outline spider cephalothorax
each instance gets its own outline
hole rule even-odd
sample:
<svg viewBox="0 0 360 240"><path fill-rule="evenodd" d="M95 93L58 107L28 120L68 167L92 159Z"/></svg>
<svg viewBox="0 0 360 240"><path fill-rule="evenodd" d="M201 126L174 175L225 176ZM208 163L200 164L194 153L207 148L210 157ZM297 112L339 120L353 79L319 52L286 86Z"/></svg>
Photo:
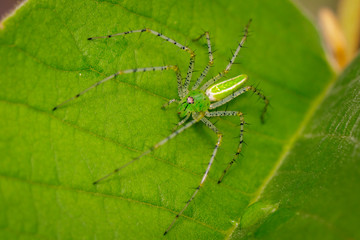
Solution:
<svg viewBox="0 0 360 240"><path fill-rule="evenodd" d="M209 109L210 103L210 101L204 91L198 90L193 90L188 93L188 95L183 98L180 102L178 106L178 113L181 118L183 118L190 114L194 112L205 112Z"/></svg>
<svg viewBox="0 0 360 240"><path fill-rule="evenodd" d="M146 32L155 35L176 46L183 51L190 53L190 62L185 81L183 81L180 70L176 65L172 65L122 70L103 79L69 99L54 107L53 111L70 101L81 96L88 91L109 80L119 75L138 72L142 72L172 70L176 73L179 99L172 99L162 107L166 108L170 104L175 102L179 103L178 108L178 113L182 120L178 123L176 127L183 126L175 131L141 154L110 173L92 183L97 184L103 180L116 173L127 166L158 148L185 130L189 128L198 122L202 122L214 132L217 134L217 141L213 151L208 165L199 185L180 212L176 215L173 221L165 231L164 236L170 230L176 221L182 214L199 191L203 186L222 141L222 134L213 123L207 118L227 116L234 116L239 118L240 124L240 131L238 147L236 153L223 172L218 181L219 184L242 150L244 126L245 122L242 112L238 111L210 111L223 105L242 94L248 91L254 92L266 103L261 116L262 123L264 121L264 117L269 101L259 90L252 86L242 86L247 79L247 75L242 74L230 79L217 83L215 83L227 74L234 62L248 35L248 29L251 19L245 28L243 37L233 55L229 63L224 70L201 86L201 84L213 63L213 57L211 48L210 35L206 32L195 40L198 40L204 36L206 37L209 56L209 62L189 92L188 88L192 77L195 60L195 53L188 47L181 44L176 41L148 28L129 31L101 37L97 37L87 38L90 40L101 38L108 38L135 33L139 33ZM192 115L193 120L189 120Z"/></svg>

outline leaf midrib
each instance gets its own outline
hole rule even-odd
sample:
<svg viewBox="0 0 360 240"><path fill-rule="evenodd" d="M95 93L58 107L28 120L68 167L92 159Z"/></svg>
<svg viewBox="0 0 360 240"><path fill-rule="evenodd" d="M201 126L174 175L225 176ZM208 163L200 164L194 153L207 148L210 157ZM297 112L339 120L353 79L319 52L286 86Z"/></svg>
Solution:
<svg viewBox="0 0 360 240"><path fill-rule="evenodd" d="M255 196L251 199L247 207L259 201L266 188L275 176L277 175L278 171L284 162L291 151L295 143L302 135L305 129L312 118L321 104L328 95L330 91L334 86L337 78L333 77L324 88L320 93L309 106L309 110L306 113L298 128L290 138L287 144L284 145L283 150L275 164L273 168L269 173L267 177L265 178L263 183L261 184L256 192ZM241 215L234 227L230 228L229 233L224 239L229 240L234 232L240 224Z"/></svg>

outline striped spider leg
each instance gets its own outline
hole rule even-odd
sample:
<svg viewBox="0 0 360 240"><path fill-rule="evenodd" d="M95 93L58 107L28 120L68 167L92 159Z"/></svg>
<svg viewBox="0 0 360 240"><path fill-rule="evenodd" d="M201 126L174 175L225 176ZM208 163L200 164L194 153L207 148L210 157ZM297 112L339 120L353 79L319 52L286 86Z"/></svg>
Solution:
<svg viewBox="0 0 360 240"><path fill-rule="evenodd" d="M258 95L260 98L264 100L265 104L265 105L262 112L260 117L263 124L264 122L264 118L267 108L269 104L269 101L259 90L252 86L246 86L233 93L226 97L210 105L209 109L214 109L223 105L242 94L248 91L251 91ZM225 175L236 160L238 156L241 152L243 143L243 131L244 133L243 127L245 123L244 118L242 113L238 112L237 113L240 118L240 136L239 145L237 150L234 156L227 166L224 170L221 176L218 181L218 184L221 183ZM210 117L221 116L234 116L236 115L234 111L218 111L216 112L211 112L206 114L206 116ZM242 77L244 78L240 81L242 82L246 81L247 77L247 76L243 74L236 77L236 78L240 78ZM217 85L219 85L218 83L207 90L209 92L211 92L211 89L216 89Z"/></svg>
<svg viewBox="0 0 360 240"><path fill-rule="evenodd" d="M205 36L206 37L208 49L209 61L207 65L194 85L193 84L192 90L196 90L198 88L202 81L206 76L209 70L213 64L214 63L214 59L212 53L212 49L211 45L210 36L208 32L206 32L197 38L192 41L197 41L203 37Z"/></svg>
<svg viewBox="0 0 360 240"><path fill-rule="evenodd" d="M240 118L240 139L237 152L232 160L224 171L218 182L219 184L224 176L240 153L242 148L243 138L243 127L245 123L244 118L242 113L238 111L218 111L210 112L208 111L221 106L242 94L248 91L252 91L265 101L265 106L260 118L263 122L269 100L253 86L242 87L242 85L247 79L247 75L243 74L233 78L225 80L216 84L215 83L229 72L240 50L243 46L248 36L248 29L251 19L245 28L243 36L238 46L226 68L221 72L201 86L202 81L206 76L214 61L212 51L209 32L206 32L194 41L196 41L205 36L208 48L209 61L205 68L189 92L188 88L192 77L195 60L195 54L191 49L153 30L147 28L139 30L135 30L99 37L93 37L88 40L107 38L135 33L147 32L159 37L169 42L190 54L190 61L186 78L183 83L180 71L178 67L174 65L155 67L124 70L116 73L94 84L76 95L53 108L54 111L61 106L79 97L88 91L109 80L119 75L129 73L166 70L170 69L175 71L177 77L178 93L179 99L172 99L163 105L164 110L172 103L178 103L178 113L181 120L177 123L176 128L181 127L177 130L174 129L172 133L141 154L92 183L95 185L111 176L165 144L178 135L198 122L202 122L214 132L217 136L217 141L204 174L198 186L185 205L174 218L164 233L165 236L174 225L178 218L180 217L203 186L206 180L218 150L221 145L223 134L206 118L228 116L236 116Z"/></svg>
<svg viewBox="0 0 360 240"><path fill-rule="evenodd" d="M181 73L177 65L168 65L167 66L151 67L122 70L115 73L95 83L89 87L70 98L64 101L58 105L53 108L52 111L56 110L62 106L75 99L78 98L87 92L103 83L104 83L120 75L131 73L142 72L156 71L171 70L175 71L177 77L178 89L178 93L183 93L182 86L182 80Z"/></svg>
<svg viewBox="0 0 360 240"><path fill-rule="evenodd" d="M224 170L222 175L218 181L220 184L224 176L231 166L235 161L236 158L240 153L242 149L243 139L244 125L245 123L243 113L238 111L215 111L213 112L206 112L205 115L207 117L213 117L232 116L238 116L240 119L240 136L239 145L237 151L232 160L228 165L226 169Z"/></svg>
<svg viewBox="0 0 360 240"><path fill-rule="evenodd" d="M212 123L203 116L202 115L201 121L213 131L216 133L218 138L212 154L209 162L200 183L190 198L186 203L186 204L181 210L175 217L164 233L165 236L173 226L177 220L183 213L186 210L190 203L195 197L204 183L207 178L209 172L214 160L219 147L220 147L222 140L223 135L222 134ZM193 116L196 117L198 116L198 113L193 113Z"/></svg>
<svg viewBox="0 0 360 240"><path fill-rule="evenodd" d="M167 37L159 32L152 30L148 28L137 30L133 30L104 36L92 37L88 38L88 40L91 40L105 38L111 38L117 36L123 36L134 33L141 33L145 32L150 33L165 40L166 41L176 46L182 50L186 52L190 53L190 61L186 79L183 86L182 80L181 73L179 69L176 65L163 66L159 67L152 67L131 69L119 71L111 75L92 85L86 89L77 94L73 97L66 100L61 103L53 108L52 111L56 110L60 107L73 100L81 96L90 90L105 82L114 78L119 75L138 72L159 71L168 70L170 69L175 71L177 78L178 95L180 99L181 98L188 93L188 86L190 82L192 76L195 60L195 53L191 49L186 46L179 43L172 39ZM175 99L168 102L175 101Z"/></svg>

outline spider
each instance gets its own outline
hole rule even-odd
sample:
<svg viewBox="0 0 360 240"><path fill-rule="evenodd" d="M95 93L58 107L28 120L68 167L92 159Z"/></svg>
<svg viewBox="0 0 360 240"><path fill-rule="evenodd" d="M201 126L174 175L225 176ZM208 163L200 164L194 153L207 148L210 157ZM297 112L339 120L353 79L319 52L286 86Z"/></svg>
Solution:
<svg viewBox="0 0 360 240"><path fill-rule="evenodd" d="M198 122L202 122L214 132L217 136L217 141L204 174L198 186L183 208L181 209L167 228L164 233L165 236L173 226L178 218L182 215L204 184L222 141L223 135L217 128L208 118L214 117L231 116L239 117L240 123L240 137L238 147L236 153L223 172L218 181L220 183L241 152L243 144L243 135L245 122L243 113L239 111L208 111L217 108L227 103L245 92L251 91L257 94L266 103L261 114L261 121L264 122L264 116L270 101L254 86L248 86L242 87L243 83L247 80L247 74L242 74L232 78L216 83L219 79L223 78L230 70L240 50L243 46L248 36L248 29L251 22L251 18L244 29L244 34L233 55L230 61L224 70L210 79L204 84L200 86L214 62L209 33L206 32L194 40L196 41L205 36L207 43L209 57L209 61L205 68L191 89L189 91L189 86L192 76L195 60L195 53L188 47L156 31L147 28L118 33L111 35L87 38L90 40L105 38L110 38L129 34L146 32L161 38L190 54L190 61L185 81L183 81L180 70L177 65L172 65L121 70L97 82L91 86L77 94L73 97L64 101L52 109L54 111L63 105L81 96L99 85L120 75L139 72L171 70L175 72L177 80L178 95L179 99L173 99L163 105L164 110L172 103L178 103L178 112L180 119L172 133L141 154L94 182L92 183L95 185L104 180L163 145L178 135ZM190 116L193 119L189 120Z"/></svg>

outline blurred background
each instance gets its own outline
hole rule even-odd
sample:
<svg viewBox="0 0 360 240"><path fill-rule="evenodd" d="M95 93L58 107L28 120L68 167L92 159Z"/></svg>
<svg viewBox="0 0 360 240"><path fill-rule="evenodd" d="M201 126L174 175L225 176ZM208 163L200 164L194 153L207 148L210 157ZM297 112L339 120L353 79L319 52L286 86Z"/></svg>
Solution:
<svg viewBox="0 0 360 240"><path fill-rule="evenodd" d="M21 1L13 0L1 0L0 7L0 15L1 19L16 6L17 3Z"/></svg>
<svg viewBox="0 0 360 240"><path fill-rule="evenodd" d="M326 50L327 56L334 69L339 72L355 57L358 52L360 44L360 0L293 0L317 26L320 30L325 50ZM22 0L1 0L0 5L0 19L2 19L12 12Z"/></svg>

